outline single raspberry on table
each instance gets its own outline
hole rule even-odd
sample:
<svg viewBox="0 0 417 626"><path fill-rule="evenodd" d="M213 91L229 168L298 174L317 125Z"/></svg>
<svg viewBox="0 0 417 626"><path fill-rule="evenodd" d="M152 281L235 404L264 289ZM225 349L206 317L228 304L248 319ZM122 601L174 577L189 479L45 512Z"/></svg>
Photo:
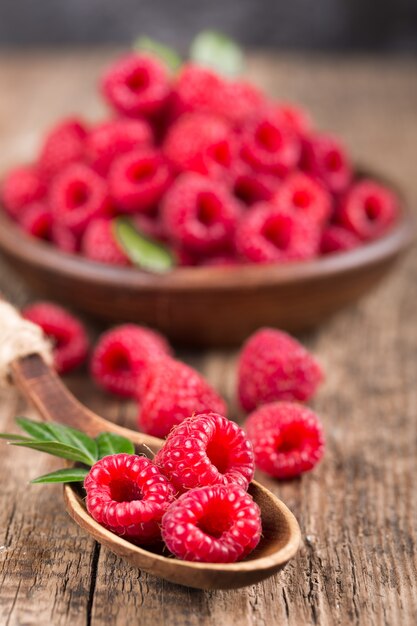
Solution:
<svg viewBox="0 0 417 626"><path fill-rule="evenodd" d="M258 544L262 531L261 517L259 508L250 495L237 485L217 485L196 489L184 494L169 507L162 520L162 536L168 548L174 555L183 560L216 563L230 563L240 560L250 553Z"/></svg>
<svg viewBox="0 0 417 626"><path fill-rule="evenodd" d="M86 504L88 512L99 523L116 534L139 544L149 544L160 540L160 524L163 515L174 498L174 489L153 463L145 457L121 453L104 457L92 467L84 482L84 487L87 493Z"/></svg>
<svg viewBox="0 0 417 626"><path fill-rule="evenodd" d="M108 391L126 397L138 397L142 386L141 381L151 360L170 353L171 349L164 337L154 330L133 324L124 324L111 329L101 335L93 351L90 366L91 374L98 385Z"/></svg>
<svg viewBox="0 0 417 626"><path fill-rule="evenodd" d="M223 170L229 170L236 155L236 141L227 122L213 115L200 113L192 113L180 117L168 130L163 146L163 151L166 157L177 171L190 171L215 177L220 177Z"/></svg>
<svg viewBox="0 0 417 626"><path fill-rule="evenodd" d="M331 224L323 230L321 238L320 250L323 255L340 252L348 251L358 247L361 243L360 239L352 232L342 226Z"/></svg>
<svg viewBox="0 0 417 626"><path fill-rule="evenodd" d="M117 157L111 167L108 178L109 190L111 197L119 212L124 213L133 213L137 212L146 213L154 209L171 183L172 177L170 168L165 158L158 150L151 148L142 148Z"/></svg>
<svg viewBox="0 0 417 626"><path fill-rule="evenodd" d="M110 167L115 158L127 152L143 147L150 146L153 142L153 133L150 124L145 120L125 118L120 118L101 123L91 129L86 142L86 156L93 169L104 176L108 173Z"/></svg>
<svg viewBox="0 0 417 626"><path fill-rule="evenodd" d="M141 388L141 405L138 416L139 429L149 434L160 437L164 437L170 432L171 428L193 414L211 411L226 414L226 405L224 401L203 377L191 367L181 362L168 357L161 357L151 361L145 371Z"/></svg>
<svg viewBox="0 0 417 626"><path fill-rule="evenodd" d="M54 179L50 188L49 203L54 221L72 232L77 236L81 235L90 221L97 217L104 216L110 213L110 205L106 182L88 166L83 164L72 164L60 172Z"/></svg>
<svg viewBox="0 0 417 626"><path fill-rule="evenodd" d="M299 139L283 117L276 112L277 111L269 111L263 112L245 125L242 129L240 154L243 160L247 163L256 171L274 175L282 178L297 167L299 161L301 148Z"/></svg>
<svg viewBox="0 0 417 626"><path fill-rule="evenodd" d="M245 343L239 355L238 370L238 395L241 406L247 411L251 411L260 405L279 400L292 400L305 401L312 397L323 379L323 372L317 360L296 340L284 332L270 328L263 328L254 333Z"/></svg>
<svg viewBox="0 0 417 626"><path fill-rule="evenodd" d="M252 447L245 433L238 425L219 414L211 412L194 415L184 420L172 429L167 438L165 443L155 457L155 462L177 490L181 493L187 490L214 484L237 484L247 490L254 473L254 460Z"/></svg>
<svg viewBox="0 0 417 626"><path fill-rule="evenodd" d="M319 246L319 229L317 224L298 215L289 213L271 204L265 203L259 203L243 216L236 230L235 243L236 250L242 259L252 263L282 263L312 259L317 255Z"/></svg>
<svg viewBox="0 0 417 626"><path fill-rule="evenodd" d="M323 183L329 191L335 194L339 194L345 191L349 185L353 175L351 163L346 152L339 141L332 136L321 134L315 134L304 138L302 145L301 169L315 177Z"/></svg>
<svg viewBox="0 0 417 626"><path fill-rule="evenodd" d="M165 106L171 90L168 72L163 62L154 57L145 54L131 53L119 59L108 68L103 77L101 85L104 97L110 106L118 112L131 117L152 117L160 113Z"/></svg>
<svg viewBox="0 0 417 626"><path fill-rule="evenodd" d="M245 426L249 438L253 444L256 464L259 469L272 476L279 479L292 478L312 469L322 457L324 452L324 436L320 420L316 414L308 408L299 404L288 402L275 402L261 407L249 416Z"/></svg>
<svg viewBox="0 0 417 626"><path fill-rule="evenodd" d="M50 179L70 164L84 161L85 154L85 144L88 132L86 127L83 121L75 117L62 120L53 128L49 131L44 140L40 153L38 161L39 169L46 179Z"/></svg>
<svg viewBox="0 0 417 626"><path fill-rule="evenodd" d="M38 302L23 309L22 316L41 327L46 336L50 338L53 343L53 350L54 364L58 373L63 374L69 372L83 364L86 359L89 348L89 342L86 331L83 324L77 318L62 307L49 302Z"/></svg>
<svg viewBox="0 0 417 626"><path fill-rule="evenodd" d="M27 207L20 218L20 225L23 230L34 237L45 240L50 240L52 227L52 215L45 203L38 202Z"/></svg>
<svg viewBox="0 0 417 626"><path fill-rule="evenodd" d="M308 175L301 172L296 172L289 175L278 188L271 202L281 209L294 213L311 220L321 226L329 219L332 209L332 198L328 191L318 182Z"/></svg>
<svg viewBox="0 0 417 626"><path fill-rule="evenodd" d="M2 202L7 212L13 217L18 220L26 208L33 204L43 200L46 193L46 187L36 167L30 165L28 166L20 166L10 171L2 182L1 195Z"/></svg>
<svg viewBox="0 0 417 626"><path fill-rule="evenodd" d="M239 202L233 198L226 188L220 183L198 174L190 173L185 173L178 177L165 196L162 205L162 220L167 234L173 243L189 251L202 255L212 252L221 251L232 243L241 210Z"/></svg>
<svg viewBox="0 0 417 626"><path fill-rule="evenodd" d="M94 218L87 226L82 239L81 246L81 250L85 257L98 262L114 265L122 266L126 266L130 265L130 261L118 243L114 234L113 229L112 221L106 218Z"/></svg>
<svg viewBox="0 0 417 626"><path fill-rule="evenodd" d="M395 221L398 215L398 202L394 193L382 185L372 180L361 180L353 185L342 200L339 211L338 218L341 224L355 235L362 241L368 241L379 237L384 234Z"/></svg>

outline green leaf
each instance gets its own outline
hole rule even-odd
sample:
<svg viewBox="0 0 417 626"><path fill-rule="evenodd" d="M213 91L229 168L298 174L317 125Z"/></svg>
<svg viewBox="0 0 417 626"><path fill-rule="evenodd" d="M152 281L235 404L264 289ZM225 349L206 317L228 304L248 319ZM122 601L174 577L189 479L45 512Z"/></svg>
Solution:
<svg viewBox="0 0 417 626"><path fill-rule="evenodd" d="M190 58L197 63L207 66L226 76L233 77L242 73L244 64L244 56L240 47L231 39L224 34L212 31L201 31L195 38L190 47Z"/></svg>
<svg viewBox="0 0 417 626"><path fill-rule="evenodd" d="M64 459L81 462L87 465L92 465L91 458L76 447L54 441L34 440L27 441L14 441L10 443L10 445L29 448L41 451Z"/></svg>
<svg viewBox="0 0 417 626"><path fill-rule="evenodd" d="M135 453L134 445L129 439L114 433L102 432L96 439L98 447L98 455L100 459L106 456L122 453L133 454Z"/></svg>
<svg viewBox="0 0 417 626"><path fill-rule="evenodd" d="M36 484L41 483L63 483L82 482L88 473L89 470L85 468L76 468L66 468L55 471L41 476L33 480L30 482Z"/></svg>
<svg viewBox="0 0 417 626"><path fill-rule="evenodd" d="M18 441L31 441L31 438L29 438L23 435L8 433L0 433L0 439L11 441L17 440Z"/></svg>
<svg viewBox="0 0 417 626"><path fill-rule="evenodd" d="M175 258L169 248L163 245L159 242L143 235L137 229L129 220L122 218L116 218L113 222L113 231L118 242L132 262L143 269L155 272L162 273L170 270L175 264Z"/></svg>
<svg viewBox="0 0 417 626"><path fill-rule="evenodd" d="M65 426L51 422L37 422L24 417L20 417L15 419L19 426L38 441L50 441L59 442L76 448L83 453L89 464L94 464L98 458L98 452L95 440L78 430Z"/></svg>
<svg viewBox="0 0 417 626"><path fill-rule="evenodd" d="M178 70L182 63L182 60L179 54L173 49L146 36L140 36L134 43L134 49L138 51L143 51L148 52L158 57L172 70L174 71Z"/></svg>

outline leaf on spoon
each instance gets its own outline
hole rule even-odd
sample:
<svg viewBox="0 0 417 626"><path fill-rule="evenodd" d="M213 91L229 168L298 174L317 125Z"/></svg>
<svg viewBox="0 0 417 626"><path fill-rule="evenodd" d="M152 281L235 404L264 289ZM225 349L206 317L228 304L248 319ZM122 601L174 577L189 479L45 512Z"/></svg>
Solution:
<svg viewBox="0 0 417 626"><path fill-rule="evenodd" d="M100 459L106 456L122 453L133 454L135 453L134 445L129 439L114 433L102 432L96 439L98 450L98 456Z"/></svg>
<svg viewBox="0 0 417 626"><path fill-rule="evenodd" d="M206 30L198 34L193 41L190 48L190 58L197 63L203 65L210 67L219 73L229 77L234 77L242 73L244 64L244 57L242 49L230 38L223 34L215 31Z"/></svg>
<svg viewBox="0 0 417 626"><path fill-rule="evenodd" d="M31 483L35 484L46 483L63 483L82 482L87 475L89 470L85 468L73 467L75 468L66 468L55 471L41 476L37 478L32 480Z"/></svg>
<svg viewBox="0 0 417 626"><path fill-rule="evenodd" d="M175 258L170 249L159 242L144 235L128 220L123 218L116 218L113 222L113 231L117 241L131 261L136 265L143 269L155 272L162 273L170 270L175 264Z"/></svg>
<svg viewBox="0 0 417 626"><path fill-rule="evenodd" d="M75 447L54 441L34 440L30 440L28 441L14 441L10 442L10 445L29 448L44 452L62 458L73 461L77 461L90 466L92 465L91 458Z"/></svg>
<svg viewBox="0 0 417 626"><path fill-rule="evenodd" d="M182 63L182 60L179 54L172 48L150 38L146 36L139 36L134 43L134 50L148 52L162 60L170 69L174 71L178 70Z"/></svg>

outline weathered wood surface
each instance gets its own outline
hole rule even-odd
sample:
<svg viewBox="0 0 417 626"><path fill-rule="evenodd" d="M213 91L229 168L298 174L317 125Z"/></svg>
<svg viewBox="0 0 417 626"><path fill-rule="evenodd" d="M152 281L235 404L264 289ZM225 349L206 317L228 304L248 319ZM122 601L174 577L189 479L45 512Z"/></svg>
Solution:
<svg viewBox="0 0 417 626"><path fill-rule="evenodd" d="M327 365L328 378L314 405L323 416L327 434L327 455L318 469L301 480L280 484L262 478L292 509L300 521L304 542L299 556L280 575L253 587L231 592L200 592L175 586L136 571L85 536L64 513L59 486L29 486L28 479L57 467L59 462L39 453L2 447L0 453L0 626L152 625L212 626L334 625L414 625L417 621L417 562L416 557L417 499L415 481L417 474L417 393L416 256L414 252L389 280L359 305L341 314L315 333L303 338ZM415 164L417 92L416 61L363 58L350 59L284 56L276 59L261 55L251 60L250 74L276 95L308 104L320 124L342 135L357 158L398 179L411 202L417 203ZM0 62L0 98L1 170L18 159L30 158L40 132L58 115L84 109L94 119L102 110L95 99L92 79L109 58L109 51L44 53L3 56ZM68 384L81 400L96 411L123 424L134 424L135 407L98 393L83 373L69 378ZM229 398L234 415L234 353L184 354ZM12 391L1 396L0 429L11 430L16 413L32 414ZM1 265L0 288L17 303L24 303L30 296L9 269Z"/></svg>

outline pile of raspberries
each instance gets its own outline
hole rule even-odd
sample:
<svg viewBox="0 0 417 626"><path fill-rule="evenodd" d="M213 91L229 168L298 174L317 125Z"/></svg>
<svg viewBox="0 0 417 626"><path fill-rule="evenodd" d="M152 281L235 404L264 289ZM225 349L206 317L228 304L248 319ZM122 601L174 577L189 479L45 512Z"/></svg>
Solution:
<svg viewBox="0 0 417 626"><path fill-rule="evenodd" d="M3 180L1 196L4 209L29 234L49 242L66 252L80 254L94 261L123 266L131 266L131 260L115 234L114 218L128 215L140 233L171 249L179 265L223 266L250 263L282 263L312 259L320 255L350 250L385 234L398 217L398 202L393 192L378 182L357 175L345 150L337 139L314 129L306 112L294 106L272 100L248 81L225 79L210 69L188 62L174 76L158 57L143 53L130 53L115 61L103 75L100 86L102 95L112 112L110 119L91 125L78 117L62 120L46 135L35 163L15 168Z"/></svg>

